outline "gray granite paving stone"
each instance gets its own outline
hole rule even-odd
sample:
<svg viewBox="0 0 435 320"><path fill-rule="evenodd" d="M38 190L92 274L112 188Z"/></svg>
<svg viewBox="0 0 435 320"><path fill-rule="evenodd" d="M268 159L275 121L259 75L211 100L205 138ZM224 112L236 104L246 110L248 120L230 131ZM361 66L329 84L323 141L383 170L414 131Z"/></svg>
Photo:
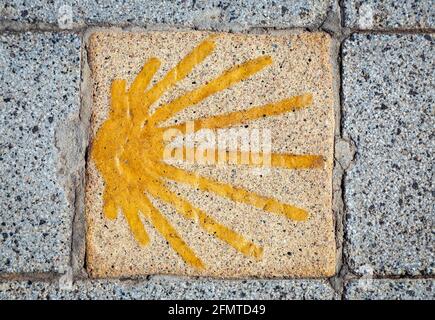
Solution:
<svg viewBox="0 0 435 320"><path fill-rule="evenodd" d="M361 281L352 281L346 284L344 298L350 300L429 300L435 300L435 283L433 279L399 279L395 280L385 279L370 281L368 279Z"/></svg>
<svg viewBox="0 0 435 320"><path fill-rule="evenodd" d="M164 277L156 277L149 280L139 281L100 280L96 281L78 281L68 290L60 289L58 283L38 282L21 282L15 281L0 283L0 300L13 299L103 299L222 299L333 299L338 298L326 280L236 280L187 280Z"/></svg>
<svg viewBox="0 0 435 320"><path fill-rule="evenodd" d="M435 24L435 6L433 0L345 0L343 1L344 13L344 22L346 26L359 29L393 29L434 28Z"/></svg>
<svg viewBox="0 0 435 320"><path fill-rule="evenodd" d="M402 275L434 274L434 231L433 224L434 212L433 163L434 145L434 100L435 94L433 62L435 58L433 35L377 35L362 34L351 36L343 45L343 87L344 105L342 126L344 134L355 142L357 150L355 161L345 178L344 194L346 209L346 255L351 269L359 274Z"/></svg>
<svg viewBox="0 0 435 320"><path fill-rule="evenodd" d="M0 7L0 15L4 20L28 23L40 23L59 24L59 26L67 28L81 26L88 24L128 25L145 26L151 24L164 24L206 28L222 28L223 25L238 28L261 26L268 27L306 27L320 24L326 16L327 11L332 1L328 0L239 0L234 1L226 0L180 0L176 1L168 0L128 0L120 1L116 0L98 1L64 0L60 1L34 0L5 0Z"/></svg>
<svg viewBox="0 0 435 320"><path fill-rule="evenodd" d="M54 141L55 128L72 114L78 113L79 107L80 61L80 38L73 34L39 33L2 33L0 37L0 230L0 272L37 272L54 271L63 272L69 263L72 206L67 200L58 172L58 156Z"/></svg>

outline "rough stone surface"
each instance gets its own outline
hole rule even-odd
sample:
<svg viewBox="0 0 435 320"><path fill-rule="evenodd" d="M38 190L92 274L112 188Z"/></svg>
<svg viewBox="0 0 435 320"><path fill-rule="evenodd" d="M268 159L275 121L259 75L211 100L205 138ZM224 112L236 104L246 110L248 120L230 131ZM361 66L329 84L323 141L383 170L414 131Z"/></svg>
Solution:
<svg viewBox="0 0 435 320"><path fill-rule="evenodd" d="M344 134L354 141L357 150L355 162L345 177L346 229L346 252L351 270L363 274L371 270L376 274L386 275L417 274L434 274L433 239L433 217L434 207L433 182L434 124L433 117L434 95L434 37L427 35L354 35L344 42L343 56L343 84L344 106L342 123Z"/></svg>
<svg viewBox="0 0 435 320"><path fill-rule="evenodd" d="M225 29L231 28L235 29L251 27L305 27L319 25L323 20L332 1L328 0L303 0L281 1L262 0L258 1L228 1L180 0L176 1L146 0L127 0L122 2L113 0L103 1L90 1L68 0L63 1L29 0L5 0L0 6L0 16L6 21L15 21L27 23L41 23L57 24L63 28L79 27L88 24L130 25L145 26L151 24L163 24L190 27Z"/></svg>
<svg viewBox="0 0 435 320"><path fill-rule="evenodd" d="M346 284L344 298L350 300L429 300L435 300L435 283L433 279L405 279L389 280L391 279L373 280L366 279L358 281L352 281Z"/></svg>
<svg viewBox="0 0 435 320"><path fill-rule="evenodd" d="M389 29L400 28L404 29L421 28L433 28L435 25L435 7L432 0L403 0L399 1L395 0L343 0L345 17L344 22L346 26L359 29Z"/></svg>
<svg viewBox="0 0 435 320"><path fill-rule="evenodd" d="M0 300L31 299L113 299L187 299L191 300L200 299L287 299L333 299L338 298L326 280L266 280L262 281L252 280L238 281L212 280L186 280L170 278L158 277L145 281L121 281L117 280L109 281L78 281L69 288L60 289L59 283L35 282L21 282L15 281L0 283Z"/></svg>
<svg viewBox="0 0 435 320"><path fill-rule="evenodd" d="M13 34L5 33L0 36L0 222L0 272L36 272L55 271L62 272L69 263L70 251L71 220L74 209L63 188L64 182L55 141L56 127L61 123L65 123L69 115L79 113L80 60L80 38L73 34L43 33L31 33Z"/></svg>
<svg viewBox="0 0 435 320"><path fill-rule="evenodd" d="M87 266L93 277L108 277L159 274L194 275L221 277L311 277L330 276L335 273L336 253L331 201L334 121L333 116L334 105L329 36L323 33L305 33L284 36L228 34L212 34L214 50L185 77L179 81L150 106L149 123L153 123L154 111L170 110L168 117L154 126L143 128L141 136L154 138L152 151L145 146L147 142L131 133L124 138L122 129L112 128L105 132L116 133L118 139L101 140L101 132L108 128L107 124L118 122L129 126L136 118L114 117L110 113L110 88L113 79L125 79L130 84L145 62L154 57L163 61L147 89L165 78L165 74L211 35L203 32L97 32L92 35L89 42L89 56L94 84L94 92L91 143L87 171L86 207L88 227L87 232ZM174 164L169 170L180 170L182 176L190 175L198 182L202 176L226 185L224 193L202 187L206 184L189 181L183 184L177 176L166 179L163 173L151 168L164 162L163 139L155 127L167 128L194 119L201 119L246 110L305 94L312 96L312 101L300 109L292 110L269 116L258 112L257 118L222 126L245 130L270 129L272 152L284 154L320 155L321 164L303 169L285 168L279 165L259 173L253 165L218 164L214 162L203 165L186 161ZM270 64L248 78L176 111L176 106L168 103L193 90L197 90L231 68L260 57L270 57ZM131 201L139 205L148 198L180 236L204 267L197 267L183 256L160 225L157 218L147 216L143 206L139 210L145 213L138 225L145 229L151 241L143 246L132 233L131 211L124 203ZM267 209L276 198L278 205L288 204L307 210L309 218L298 221ZM178 205L183 198L194 207L203 211L213 221L213 229L196 213L188 216ZM102 212L109 199L115 199L114 206L123 212L110 219ZM143 177L124 179L134 165L134 159L140 159L144 165L133 170ZM254 205L244 200L254 198L255 194L266 197L268 204ZM162 186L157 192L145 174L155 175ZM256 256L240 249L241 242L263 253ZM251 192L242 199L234 196L235 192L230 185ZM106 168L120 176L112 181L108 177ZM166 190L171 190L175 196L169 199L164 196ZM101 196L109 190L116 190L108 197ZM103 161L98 158L95 150L100 150ZM226 232L214 228L218 223ZM135 187L141 196L135 198ZM134 151L134 142L141 147ZM133 160L124 160L133 153ZM241 239L233 243L230 237ZM108 151L103 153L102 142ZM230 148L238 148L233 143Z"/></svg>

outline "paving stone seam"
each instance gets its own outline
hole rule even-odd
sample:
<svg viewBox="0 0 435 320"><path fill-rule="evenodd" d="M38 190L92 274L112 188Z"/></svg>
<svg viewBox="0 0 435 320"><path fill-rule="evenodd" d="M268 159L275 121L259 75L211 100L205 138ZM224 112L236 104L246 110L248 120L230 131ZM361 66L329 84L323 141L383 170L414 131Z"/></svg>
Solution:
<svg viewBox="0 0 435 320"><path fill-rule="evenodd" d="M203 277L190 277L186 276L182 277L166 275L152 275L144 277L132 277L110 278L104 278L92 279L82 274L81 275L77 275L72 278L73 283L84 281L114 281L129 282L137 284L158 280L170 280L174 282L193 281L191 282L218 281L240 282L249 281L312 281L331 280L327 278L251 278L247 279L243 278L222 279ZM53 273L4 273L0 275L0 283L4 283L12 281L27 281L38 282L57 283L65 274ZM375 275L370 279L375 281L386 280L398 281L403 280L435 280L434 276L419 275L381 276L377 276ZM343 278L343 283L346 284L363 279L365 278L355 275L351 275L347 274L346 279ZM338 293L333 286L330 286Z"/></svg>
<svg viewBox="0 0 435 320"><path fill-rule="evenodd" d="M180 25L175 25L168 24L143 26L129 25L101 24L91 24L80 27L75 27L67 29L63 29L51 24L40 23L36 25L32 24L26 24L14 22L0 21L0 32L59 32L82 33L92 28L115 28L127 31L137 29L149 31L153 30L164 31L178 31L183 30L187 31L191 30L224 32L251 33L258 33L259 31L268 32L275 31L294 32L298 30L311 32L320 31L329 31L324 29L322 25L324 21L318 26L312 27L284 27L262 26L254 26L235 30L224 24L220 27L211 29L206 27L188 27ZM376 34L420 34L435 33L435 28L407 28L385 29L362 29L345 27L341 26L341 29L349 33Z"/></svg>
<svg viewBox="0 0 435 320"><path fill-rule="evenodd" d="M61 274L57 273L52 273L44 272L42 273L4 273L0 274L0 283L2 283L10 281L41 281L50 282L55 280L61 277Z"/></svg>
<svg viewBox="0 0 435 320"><path fill-rule="evenodd" d="M88 156L89 138L92 93L90 89L92 86L90 71L88 64L88 53L86 45L86 33L81 33L81 60L80 99L80 109L79 116L82 127L84 139L84 147L85 149L83 155L85 160L84 165L80 173L81 178L76 189L76 199L78 200L75 204L75 211L72 224L71 263L71 277L78 276L85 274L85 234L86 230L84 206L85 200L85 190L86 168L87 164L86 160Z"/></svg>

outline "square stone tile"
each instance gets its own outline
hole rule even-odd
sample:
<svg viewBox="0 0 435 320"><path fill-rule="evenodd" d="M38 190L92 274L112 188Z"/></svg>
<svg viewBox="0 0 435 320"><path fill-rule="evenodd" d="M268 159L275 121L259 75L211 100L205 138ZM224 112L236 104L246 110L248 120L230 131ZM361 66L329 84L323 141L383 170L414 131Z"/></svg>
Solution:
<svg viewBox="0 0 435 320"><path fill-rule="evenodd" d="M434 148L433 111L435 90L433 85L434 37L429 35L353 35L344 43L343 56L343 133L356 144L357 153L352 167L348 171L345 179L346 225L346 253L350 267L356 273L363 274L368 270L380 275L434 275L433 219L434 205L433 180L433 152Z"/></svg>
<svg viewBox="0 0 435 320"><path fill-rule="evenodd" d="M213 34L202 32L157 32L143 33L99 32L91 35L88 45L93 87L91 142L87 170L86 204L87 230L87 268L93 277L164 274L213 276L218 277L331 276L335 271L335 245L333 215L331 208L334 120L333 76L330 55L331 40L328 35L320 33L275 36L265 35ZM233 137L247 134L249 144L222 143L223 138ZM258 145L254 137L258 134L264 146L260 159L266 164L258 165ZM236 160L232 163L222 160L229 150L235 150ZM207 161L201 162L201 148L209 149ZM183 159L169 159L178 153ZM190 150L197 154L192 161Z"/></svg>
<svg viewBox="0 0 435 320"><path fill-rule="evenodd" d="M75 166L80 166L78 160L71 169L66 168L65 150L60 150L59 128L79 116L80 102L80 60L81 38L75 34L53 33L26 33L4 33L0 35L0 238L0 272L64 272L70 263L71 233L71 223L74 212L74 197L71 191L70 174L74 175ZM75 146L71 145L71 153L75 153ZM70 125L67 130L74 131Z"/></svg>

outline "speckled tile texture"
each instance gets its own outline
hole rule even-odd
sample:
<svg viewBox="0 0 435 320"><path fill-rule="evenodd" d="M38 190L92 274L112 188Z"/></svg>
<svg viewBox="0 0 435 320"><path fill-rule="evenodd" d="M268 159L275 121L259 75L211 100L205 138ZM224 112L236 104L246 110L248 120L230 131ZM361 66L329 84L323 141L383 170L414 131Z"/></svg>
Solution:
<svg viewBox="0 0 435 320"><path fill-rule="evenodd" d="M105 280L97 281L78 281L68 288L60 288L59 283L15 281L0 283L0 300L42 299L47 300L78 299L82 300L131 299L138 300L151 299L155 300L160 299L188 300L207 299L260 299L277 299L281 300L302 299L311 300L328 299L336 299L337 295L326 280L265 280L261 281L255 280L232 281L224 280L188 280L158 277L149 280L125 281L114 280L110 281Z"/></svg>
<svg viewBox="0 0 435 320"><path fill-rule="evenodd" d="M59 170L59 156L55 143L55 132L59 123L65 122L69 115L78 114L79 106L80 60L80 38L73 34L49 33L24 33L18 34L2 33L0 37L0 220L0 272L45 272L50 271L63 272L69 264L70 257L71 223L73 207L64 190L62 174Z"/></svg>
<svg viewBox="0 0 435 320"><path fill-rule="evenodd" d="M195 27L211 29L231 29L235 30L256 27L307 27L320 25L324 19L331 4L332 0L311 0L273 1L269 0L245 1L240 0L232 1L226 0L222 1L212 0L208 1L180 0L175 1L169 0L132 0L122 1L108 0L99 2L93 1L67 0L63 1L29 0L24 1L12 0L5 0L0 5L0 15L6 21L30 23L45 23L58 25L62 28L68 28L79 27L85 24L97 24L147 26L151 24L156 25L171 25L187 27Z"/></svg>
<svg viewBox="0 0 435 320"><path fill-rule="evenodd" d="M434 275L433 224L434 201L433 194L433 155L434 151L433 110L435 93L434 86L434 37L429 35L353 35L343 45L343 133L355 142L357 150L354 164L347 172L344 186L346 209L346 255L351 269L360 274L364 268L371 268L377 275Z"/></svg>
<svg viewBox="0 0 435 320"><path fill-rule="evenodd" d="M415 29L419 28L424 29L434 28L435 24L435 8L433 0L367 0L343 0L344 14L344 20L345 26L358 29Z"/></svg>
<svg viewBox="0 0 435 320"><path fill-rule="evenodd" d="M145 274L190 274L222 277L307 276L311 277L330 276L335 273L335 240L331 202L332 175L333 117L334 103L332 69L330 57L330 37L323 33L304 34L283 36L219 34L216 40L216 49L193 72L162 97L152 109L215 77L225 70L249 59L263 55L270 55L274 61L271 66L230 88L215 94L197 105L187 108L168 120L168 124L248 108L308 92L313 94L313 104L308 108L278 116L250 121L249 128L271 128L273 152L307 154L321 154L325 160L323 168L299 170L273 168L266 175L256 174L247 166L217 166L182 165L186 170L269 197L307 209L311 215L308 221L295 222L283 216L269 213L248 205L234 202L209 192L203 192L180 184L171 187L180 195L224 225L228 226L264 249L263 258L258 261L242 255L227 244L204 231L197 224L185 219L170 206L158 202L154 203L176 227L186 242L206 264L204 271L195 269L185 263L145 219L143 223L152 240L148 246L140 247L134 239L122 215L112 222L102 216L102 198L103 182L92 160L88 161L88 177L86 200L88 228L87 235L87 266L92 276L129 276ZM196 32L179 33L172 32L134 33L102 32L93 34L90 39L90 64L94 81L94 95L91 139L107 116L109 108L109 86L113 78L125 78L129 83L149 57L158 57L164 62L154 78L153 84L206 37L208 33Z"/></svg>
<svg viewBox="0 0 435 320"><path fill-rule="evenodd" d="M366 279L358 281L352 281L346 284L344 298L348 300L435 300L435 283L433 279L377 279L373 280Z"/></svg>

